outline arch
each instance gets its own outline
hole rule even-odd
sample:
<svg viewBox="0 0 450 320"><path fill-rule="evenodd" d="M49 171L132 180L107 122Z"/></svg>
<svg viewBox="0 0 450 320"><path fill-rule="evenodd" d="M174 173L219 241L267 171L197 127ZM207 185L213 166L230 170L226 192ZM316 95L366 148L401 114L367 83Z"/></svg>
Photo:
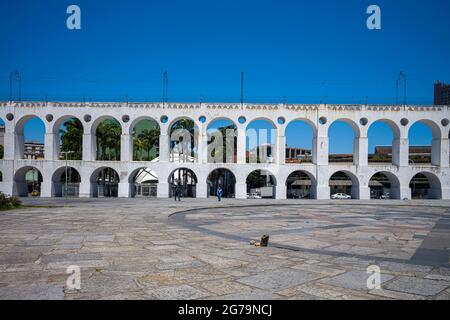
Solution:
<svg viewBox="0 0 450 320"><path fill-rule="evenodd" d="M69 166L62 166L55 170L52 176L52 196L59 197L69 196L72 197L79 197L79 189L81 181L81 176L78 170L73 167ZM67 173L67 181L66 178L66 171Z"/></svg>
<svg viewBox="0 0 450 320"><path fill-rule="evenodd" d="M222 198L235 198L236 190L235 191L236 178L234 174L231 170L224 168L218 168L211 171L208 175L206 183L208 188L207 193L208 197L211 196L216 196L216 193L219 186L221 186L223 193Z"/></svg>
<svg viewBox="0 0 450 320"><path fill-rule="evenodd" d="M272 163L275 161L276 151L276 141L277 127L273 120L264 117L260 117L251 120L246 127L246 150L247 154L246 159L246 163Z"/></svg>
<svg viewBox="0 0 450 320"><path fill-rule="evenodd" d="M442 133L438 124L430 120L423 119L415 121L408 129L409 151L409 160L410 164L431 163L436 165L440 165L441 141ZM418 130L415 137L413 135Z"/></svg>
<svg viewBox="0 0 450 320"><path fill-rule="evenodd" d="M335 120L329 125L327 135L328 133L329 145L329 162L338 162L353 163L357 157L356 153L358 148L358 142L360 135L360 131L359 127L353 120L345 118L341 118ZM336 142L333 141L336 134L331 134L329 130L334 130L335 127L338 127L338 132L339 136L338 139L340 142L352 139L351 147L347 146L343 147L342 145L335 149ZM346 127L350 127L353 136L351 138L349 133L345 134Z"/></svg>
<svg viewBox="0 0 450 320"><path fill-rule="evenodd" d="M131 197L157 197L157 187L159 180L157 173L151 168L147 167L142 167L132 171L128 178L128 182L130 186L130 193Z"/></svg>
<svg viewBox="0 0 450 320"><path fill-rule="evenodd" d="M410 180L409 186L411 190L411 199L442 199L442 185L440 180L438 176L430 172L423 171L414 175Z"/></svg>
<svg viewBox="0 0 450 320"><path fill-rule="evenodd" d="M25 197L30 195L35 196L39 196L41 192L41 185L43 180L41 172L36 167L32 166L25 166L20 168L16 171L14 175L13 188L13 194L16 195Z"/></svg>
<svg viewBox="0 0 450 320"><path fill-rule="evenodd" d="M21 117L16 123L15 128L16 149L15 154L15 159L44 159L45 155L45 138L46 130L45 123L39 116L32 114ZM36 134L37 131L35 125L32 131L34 136L30 139L25 137L26 126L30 120L34 120L34 118L37 124L41 125L43 130L42 134Z"/></svg>
<svg viewBox="0 0 450 320"><path fill-rule="evenodd" d="M268 170L262 169L254 170L248 174L246 179L247 191L247 198L271 198L275 199L276 195L276 188L277 182L275 176Z"/></svg>
<svg viewBox="0 0 450 320"><path fill-rule="evenodd" d="M56 120L53 126L53 132L52 130L54 136L53 140L54 146L54 159L65 159L65 156L60 152L63 151L70 152L70 154L67 154L69 160L82 160L83 136L85 130L82 121L78 117L70 115L65 115L67 116L62 116Z"/></svg>
<svg viewBox="0 0 450 320"><path fill-rule="evenodd" d="M400 188L400 182L397 176L391 172L385 171L379 171L372 175L369 181L370 195L371 199L401 199Z"/></svg>
<svg viewBox="0 0 450 320"><path fill-rule="evenodd" d="M131 151L132 151L133 161L159 161L159 140L161 129L158 123L154 118L147 116L139 117L133 121L129 128L129 133L132 138Z"/></svg>
<svg viewBox="0 0 450 320"><path fill-rule="evenodd" d="M123 128L120 122L115 117L109 116L103 116L96 119L92 125L91 129L91 133L93 141L93 145L95 150L95 159L101 161L120 161L121 151L121 137Z"/></svg>
<svg viewBox="0 0 450 320"><path fill-rule="evenodd" d="M161 127L157 118L151 116L145 115L135 118L129 125L129 130L128 134L131 135L133 134L133 130L136 125L142 121L148 120L149 121L155 122L160 130L161 130Z"/></svg>
<svg viewBox="0 0 450 320"><path fill-rule="evenodd" d="M170 153L169 160L172 162L195 162L198 157L198 138L199 130L195 120L189 117L182 116L174 119L168 127L169 143L169 149Z"/></svg>
<svg viewBox="0 0 450 320"><path fill-rule="evenodd" d="M307 171L301 170L297 170L290 173L286 180L286 195L288 199L314 199L316 196L316 186L317 186L315 178L312 174Z"/></svg>
<svg viewBox="0 0 450 320"><path fill-rule="evenodd" d="M170 198L174 196L177 190L182 193L183 197L189 197L196 198L196 186L198 181L197 176L194 171L188 168L183 167L175 169L171 172L168 178L169 190L169 196Z"/></svg>
<svg viewBox="0 0 450 320"><path fill-rule="evenodd" d="M368 163L392 163L397 164L398 162L400 146L400 129L394 121L387 119L378 119L370 124L367 132L369 148L368 159ZM373 134L375 130L379 131L376 137ZM374 143L375 138L379 141ZM383 140L382 144L379 143Z"/></svg>
<svg viewBox="0 0 450 320"><path fill-rule="evenodd" d="M359 199L359 181L356 175L349 171L345 170L335 171L330 177L329 180L330 193L330 197L333 198L337 194L344 194L349 196L353 199Z"/></svg>
<svg viewBox="0 0 450 320"><path fill-rule="evenodd" d="M313 159L313 155L315 150L314 140L317 135L315 124L311 121L307 119L302 118L298 118L293 120L288 123L285 129L286 144L285 157L285 163L311 163ZM305 135L307 139L302 139Z"/></svg>
<svg viewBox="0 0 450 320"><path fill-rule="evenodd" d="M93 197L118 197L118 185L120 181L119 175L113 168L104 166L96 169L92 173L90 177L91 193Z"/></svg>
<svg viewBox="0 0 450 320"><path fill-rule="evenodd" d="M216 118L210 122L207 127L207 137L208 142L207 149L207 163L237 163L237 140L238 128L234 122L228 118L224 117ZM218 127L211 127L216 123Z"/></svg>

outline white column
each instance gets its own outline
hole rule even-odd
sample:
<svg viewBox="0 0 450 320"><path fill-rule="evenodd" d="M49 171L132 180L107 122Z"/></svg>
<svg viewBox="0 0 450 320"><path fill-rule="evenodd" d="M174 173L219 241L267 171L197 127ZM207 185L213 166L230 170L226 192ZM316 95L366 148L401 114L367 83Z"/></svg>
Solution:
<svg viewBox="0 0 450 320"><path fill-rule="evenodd" d="M130 196L130 183L126 182L119 182L118 187L118 197L125 198L131 197Z"/></svg>
<svg viewBox="0 0 450 320"><path fill-rule="evenodd" d="M198 135L198 143L197 150L198 148L197 162L203 164L207 163L207 138L205 130L202 127Z"/></svg>
<svg viewBox="0 0 450 320"><path fill-rule="evenodd" d="M157 187L157 198L168 198L169 196L169 183L164 181L159 180Z"/></svg>
<svg viewBox="0 0 450 320"><path fill-rule="evenodd" d="M204 182L198 182L196 186L196 198L207 198L207 184ZM205 180L201 180L199 181L203 181Z"/></svg>
<svg viewBox="0 0 450 320"><path fill-rule="evenodd" d="M317 185L316 188L316 199L321 200L331 199L330 198L330 187L327 185Z"/></svg>
<svg viewBox="0 0 450 320"><path fill-rule="evenodd" d="M359 186L358 194L353 195L356 196L354 197L362 200L366 200L370 199L370 187L366 186Z"/></svg>
<svg viewBox="0 0 450 320"><path fill-rule="evenodd" d="M79 197L91 197L92 195L91 188L91 184L88 180L88 182L81 182L79 188Z"/></svg>
<svg viewBox="0 0 450 320"><path fill-rule="evenodd" d="M279 132L281 130L277 130L277 147L276 163L279 164L285 164L286 152L286 136L284 135L279 135L278 131Z"/></svg>
<svg viewBox="0 0 450 320"><path fill-rule="evenodd" d="M159 137L159 161L162 162L168 162L169 160L169 137L167 134L161 133ZM158 187L158 193L159 191L159 185Z"/></svg>
<svg viewBox="0 0 450 320"><path fill-rule="evenodd" d="M49 180L43 180L41 184L41 190L40 197L51 197L52 195L52 183L51 179L47 179Z"/></svg>
<svg viewBox="0 0 450 320"><path fill-rule="evenodd" d="M90 134L83 134L83 138L82 143L83 144L82 149L83 156L82 157L83 161L91 161L95 160L95 146L93 142L93 136Z"/></svg>
<svg viewBox="0 0 450 320"><path fill-rule="evenodd" d="M239 183L237 182L235 186L235 198L238 199L246 199L247 197L247 187L246 183Z"/></svg>
<svg viewBox="0 0 450 320"><path fill-rule="evenodd" d="M409 164L409 143L408 138L397 138L393 140L392 151L392 162L394 165L401 166L408 166Z"/></svg>
<svg viewBox="0 0 450 320"><path fill-rule="evenodd" d="M55 154L55 143L57 143L57 139L55 138L55 134L54 134L51 132L45 134L45 142L44 144L45 152L44 156L45 160L58 160Z"/></svg>
<svg viewBox="0 0 450 320"><path fill-rule="evenodd" d="M434 165L444 167L448 167L449 165L449 140L448 138L444 138L442 139L433 139L432 142L432 148L431 163Z"/></svg>
<svg viewBox="0 0 450 320"><path fill-rule="evenodd" d="M410 200L412 196L411 195L411 190L408 185L408 187L401 187L399 190L399 196L398 198L402 200L405 199L406 199Z"/></svg>
<svg viewBox="0 0 450 320"><path fill-rule="evenodd" d="M313 151L312 149L313 155L312 154L313 159L313 163L317 165L328 165L328 137L324 136L320 137L314 137L313 140Z"/></svg>
<svg viewBox="0 0 450 320"><path fill-rule="evenodd" d="M367 166L368 164L368 139L369 138L365 137L354 138L354 158L353 163L356 165L363 166Z"/></svg>
<svg viewBox="0 0 450 320"><path fill-rule="evenodd" d="M450 200L450 188L442 188L442 199L445 200Z"/></svg>
<svg viewBox="0 0 450 320"><path fill-rule="evenodd" d="M287 194L286 196L287 191L286 188L287 190L286 184L285 186L282 182L281 184L277 184L276 189L276 199L278 199L283 200L287 198Z"/></svg>
<svg viewBox="0 0 450 320"><path fill-rule="evenodd" d="M132 140L130 135L126 133L125 134L121 134L121 151L120 160L123 161L132 161Z"/></svg>
<svg viewBox="0 0 450 320"><path fill-rule="evenodd" d="M5 132L4 137L4 159L7 160L14 160L15 156L15 133L13 132Z"/></svg>
<svg viewBox="0 0 450 320"><path fill-rule="evenodd" d="M238 128L237 133L237 163L240 164L245 164L246 162L246 133L245 128Z"/></svg>

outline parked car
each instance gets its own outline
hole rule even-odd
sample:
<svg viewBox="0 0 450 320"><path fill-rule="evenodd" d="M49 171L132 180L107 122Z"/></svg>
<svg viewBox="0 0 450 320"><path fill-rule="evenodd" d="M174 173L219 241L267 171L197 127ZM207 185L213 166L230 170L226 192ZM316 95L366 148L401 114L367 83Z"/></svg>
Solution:
<svg viewBox="0 0 450 320"><path fill-rule="evenodd" d="M388 193L382 193L384 194L380 195L379 199L390 199L390 194Z"/></svg>
<svg viewBox="0 0 450 320"><path fill-rule="evenodd" d="M247 193L247 198L250 199L262 199L261 195L260 195L256 193L249 193L248 195Z"/></svg>
<svg viewBox="0 0 450 320"><path fill-rule="evenodd" d="M351 199L351 196L343 193L337 193L335 194L334 194L330 197L333 199Z"/></svg>

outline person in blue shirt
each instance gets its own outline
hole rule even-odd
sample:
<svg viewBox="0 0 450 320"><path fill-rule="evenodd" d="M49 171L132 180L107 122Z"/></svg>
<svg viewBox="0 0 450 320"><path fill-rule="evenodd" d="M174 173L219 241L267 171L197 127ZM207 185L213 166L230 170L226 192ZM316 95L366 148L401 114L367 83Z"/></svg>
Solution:
<svg viewBox="0 0 450 320"><path fill-rule="evenodd" d="M219 202L220 202L223 194L223 190L221 186L219 184L219 186L216 192L217 197Z"/></svg>

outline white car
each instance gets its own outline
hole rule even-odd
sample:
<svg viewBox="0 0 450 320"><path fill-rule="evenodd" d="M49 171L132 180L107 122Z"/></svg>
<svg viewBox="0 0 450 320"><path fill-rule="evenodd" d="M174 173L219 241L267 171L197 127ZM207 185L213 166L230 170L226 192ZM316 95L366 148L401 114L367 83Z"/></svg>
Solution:
<svg viewBox="0 0 450 320"><path fill-rule="evenodd" d="M351 196L343 193L337 193L335 194L334 194L330 197L333 199L351 199Z"/></svg>
<svg viewBox="0 0 450 320"><path fill-rule="evenodd" d="M247 198L250 199L262 199L262 198L259 194L255 193L249 193L251 194L247 194Z"/></svg>

